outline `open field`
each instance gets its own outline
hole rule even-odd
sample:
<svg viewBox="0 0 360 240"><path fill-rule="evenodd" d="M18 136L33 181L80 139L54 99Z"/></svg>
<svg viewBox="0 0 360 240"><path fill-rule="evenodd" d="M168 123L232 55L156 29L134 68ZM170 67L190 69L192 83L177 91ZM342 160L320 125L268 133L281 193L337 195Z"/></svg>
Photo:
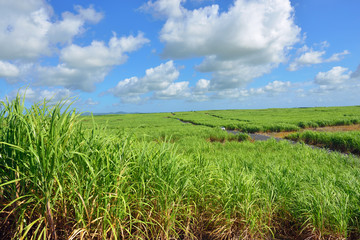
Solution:
<svg viewBox="0 0 360 240"><path fill-rule="evenodd" d="M2 105L0 117L0 239L147 239L360 239L360 165L359 158L321 149L313 149L303 143L293 144L286 141L250 141L246 134L231 135L221 130L220 125L229 129L250 130L247 132L297 130L306 127L315 127L331 125L350 125L360 122L360 107L292 109L240 110L118 115L84 117L68 109L60 103L54 106L39 104L25 110L20 98ZM358 143L358 133L350 133L345 137L354 138Z"/></svg>

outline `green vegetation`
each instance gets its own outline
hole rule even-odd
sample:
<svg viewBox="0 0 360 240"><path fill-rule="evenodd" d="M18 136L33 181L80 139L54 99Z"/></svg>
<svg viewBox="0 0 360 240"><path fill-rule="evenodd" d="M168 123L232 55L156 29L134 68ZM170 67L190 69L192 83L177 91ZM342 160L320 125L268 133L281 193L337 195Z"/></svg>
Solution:
<svg viewBox="0 0 360 240"><path fill-rule="evenodd" d="M178 113L171 117L176 118L199 125L215 127L223 126L230 130L238 130L251 133L256 132L269 132L292 131L296 131L301 128L316 127L357 124L360 123L360 108L355 106L356 107L339 107L317 108L278 109L246 110L222 110L214 111L184 112Z"/></svg>
<svg viewBox="0 0 360 240"><path fill-rule="evenodd" d="M294 133L286 137L292 140L298 141L302 141L306 143L323 147L344 152L359 154L360 152L360 131L344 132L322 132L307 131L299 133Z"/></svg>
<svg viewBox="0 0 360 240"><path fill-rule="evenodd" d="M188 113L188 118L199 122L202 116L220 120L210 126L187 124L177 120L183 113L136 114L84 117L71 110L64 102L53 106L41 102L26 110L20 97L12 101L3 103L0 116L0 239L211 239L297 239L358 238L360 233L360 164L358 158L311 148L303 144L292 144L286 141L250 142L246 134L230 135L217 126L223 126L222 118L203 113ZM295 115L278 124L296 124ZM252 124L277 124L265 116L262 122ZM316 115L315 121L326 120L325 116ZM337 108L344 115L350 108ZM341 119L339 115L326 113L336 119ZM212 111L220 115L223 111Z"/></svg>

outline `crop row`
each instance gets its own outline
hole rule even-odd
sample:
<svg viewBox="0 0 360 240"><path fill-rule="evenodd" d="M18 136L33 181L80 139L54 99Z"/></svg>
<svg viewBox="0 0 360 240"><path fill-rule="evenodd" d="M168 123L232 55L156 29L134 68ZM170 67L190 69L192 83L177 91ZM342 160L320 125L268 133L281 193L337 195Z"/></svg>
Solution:
<svg viewBox="0 0 360 240"><path fill-rule="evenodd" d="M302 141L308 144L316 145L320 146L339 151L358 154L360 153L360 131L348 132L323 132L307 131L303 131L305 132L291 134L286 138L297 141Z"/></svg>
<svg viewBox="0 0 360 240"><path fill-rule="evenodd" d="M318 117L318 119L304 120L309 116L293 116L290 118L284 118L275 122L272 118L279 118L269 114L261 114L257 113L257 119L250 115L245 115L239 111L234 113L221 115L219 112L214 113L200 112L196 112L182 113L178 114L174 117L184 122L188 122L197 125L202 125L210 127L224 127L229 130L237 130L248 133L263 132L297 131L302 128L313 128L329 126L349 125L358 124L360 123L360 112L358 116L343 116L342 117L336 116L325 115L322 117ZM240 113L240 116L236 117L235 113Z"/></svg>

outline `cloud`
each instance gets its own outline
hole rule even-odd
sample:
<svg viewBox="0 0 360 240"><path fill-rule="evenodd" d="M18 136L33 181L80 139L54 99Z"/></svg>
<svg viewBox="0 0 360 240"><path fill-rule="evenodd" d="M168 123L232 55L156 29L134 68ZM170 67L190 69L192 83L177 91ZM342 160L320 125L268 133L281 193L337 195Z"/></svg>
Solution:
<svg viewBox="0 0 360 240"><path fill-rule="evenodd" d="M132 96L125 96L121 98L121 103L134 104L142 104L146 103L149 99L148 97L142 97L138 95L134 95ZM118 105L120 105L119 103Z"/></svg>
<svg viewBox="0 0 360 240"><path fill-rule="evenodd" d="M242 59L234 60L220 60L215 57L217 56L209 56L211 57L206 57L204 61L199 65L194 68L200 72L207 73L212 72L212 78L210 81L209 89L214 90L221 90L235 88L242 86L244 86L255 78L263 75L270 72L275 65L270 63L266 64L254 65L250 65Z"/></svg>
<svg viewBox="0 0 360 240"><path fill-rule="evenodd" d="M12 84L22 81L26 81L27 80L31 77L33 70L34 63L19 63L19 61L1 61L0 59L0 79L3 78L9 83Z"/></svg>
<svg viewBox="0 0 360 240"><path fill-rule="evenodd" d="M204 79L200 79L196 84L195 88L194 88L193 92L198 93L207 93L209 91L210 81L211 80Z"/></svg>
<svg viewBox="0 0 360 240"><path fill-rule="evenodd" d="M39 81L37 83L38 85L53 86L62 86L71 89L77 89L90 92L95 90L95 84L103 81L105 77L114 66L122 64L127 60L127 53L137 50L145 44L150 41L144 37L142 33L140 33L136 36L132 36L117 38L116 34L109 40L108 44L98 41L94 41L88 46L83 47L73 44L63 48L60 53L60 64L54 67L38 67L37 72Z"/></svg>
<svg viewBox="0 0 360 240"><path fill-rule="evenodd" d="M228 89L216 92L212 97L215 98L224 98L243 99L253 96L267 94L267 96L272 97L278 95L278 94L287 92L292 86L292 85L289 81L283 82L285 81L275 81L268 83L266 86L258 88L243 89L243 88Z"/></svg>
<svg viewBox="0 0 360 240"><path fill-rule="evenodd" d="M187 9L182 6L183 0L159 1L148 1L143 7L157 16L165 17L166 21L160 33L160 40L165 43L163 57L177 59L182 59L196 57L205 57L205 59L196 69L202 72L212 72L210 87L214 89L227 89L242 86L255 78L269 72L280 63L284 61L288 49L299 40L300 28L293 23L293 10L289 0L268 0L256 1L236 0L232 6L225 12L220 12L217 4L192 10Z"/></svg>
<svg viewBox="0 0 360 240"><path fill-rule="evenodd" d="M166 89L159 91L155 92L154 97L154 99L183 99L188 97L192 94L190 94L190 90L188 86L189 84L189 82L184 81L182 82L178 82L170 84Z"/></svg>
<svg viewBox="0 0 360 240"><path fill-rule="evenodd" d="M244 97L248 97L250 94L249 95L249 90L237 88L233 89L229 89L223 90L216 92L216 94L211 96L211 98L216 99L240 99Z"/></svg>
<svg viewBox="0 0 360 240"><path fill-rule="evenodd" d="M107 91L117 97L120 97L122 100L127 99L133 102L138 102L140 99L140 95L148 93L155 91L165 91L163 92L159 92L159 97L168 95L169 97L177 89L181 87L180 85L170 87L173 82L179 78L179 72L174 65L173 61L169 61L154 68L150 68L145 71L145 76L140 78L136 77L132 77L118 82L116 86Z"/></svg>
<svg viewBox="0 0 360 240"><path fill-rule="evenodd" d="M20 72L17 66L8 62L0 61L0 78L2 77L6 78L10 77L16 77L18 76Z"/></svg>
<svg viewBox="0 0 360 240"><path fill-rule="evenodd" d="M25 97L26 101L34 103L44 101L45 98L48 101L52 104L59 102L59 101L67 99L73 95L73 94L70 90L66 89L45 90L29 88L23 89L25 88L23 88L18 91L16 90L12 91L9 95L9 98L12 99L16 97L18 93L22 96L25 94Z"/></svg>
<svg viewBox="0 0 360 240"><path fill-rule="evenodd" d="M183 13L185 10L181 5L181 3L185 2L187 0L157 0L159 1L151 2L153 1L148 1L147 3L140 7L141 10L146 11L152 12L152 14L156 17L165 17L163 18L172 17L181 17Z"/></svg>
<svg viewBox="0 0 360 240"><path fill-rule="evenodd" d="M47 35L52 24L50 21L51 8L43 1L0 1L0 29L2 29L0 32L0 60L33 59L38 57L41 55L46 55L50 54L49 44L49 40Z"/></svg>
<svg viewBox="0 0 360 240"><path fill-rule="evenodd" d="M336 53L332 55L332 56L327 59L325 59L325 62L331 62L338 61L342 60L344 55L350 54L351 53L347 50L344 50L344 51L340 53Z"/></svg>
<svg viewBox="0 0 360 240"><path fill-rule="evenodd" d="M319 72L316 76L314 80L315 83L321 85L332 85L345 83L346 81L350 79L351 75L351 71L349 71L349 69L339 66L337 66L326 72Z"/></svg>
<svg viewBox="0 0 360 240"><path fill-rule="evenodd" d="M316 75L313 84L320 85L309 90L309 94L322 94L322 95L330 93L335 94L334 92L343 94L347 92L353 94L352 92L357 91L360 85L360 64L355 73L346 68L339 66L334 67L326 72L320 72Z"/></svg>
<svg viewBox="0 0 360 240"><path fill-rule="evenodd" d="M21 1L0 1L0 29L6 29L0 32L0 77L5 78L7 82L12 83L20 81L30 75L35 80L34 85L41 86L61 86L72 90L77 89L89 92L95 90L95 84L103 81L105 77L114 66L124 63L128 59L126 54L136 50L149 41L140 33L136 36L118 37L114 34L107 44L101 41L94 41L88 46L80 46L72 43L73 38L85 31L85 23L96 24L103 18L103 14L95 10L93 6L86 8L78 5L74 7L75 13L69 12L63 12L60 20L54 20L52 7L45 1L41 0ZM40 58L51 56L55 53L59 53L59 64L55 66L43 66L37 63Z"/></svg>
<svg viewBox="0 0 360 240"><path fill-rule="evenodd" d="M85 31L83 27L86 22L94 24L98 23L103 17L103 13L96 12L92 6L86 9L82 7L77 5L74 9L79 13L76 15L70 12L66 12L62 13L62 21L59 21L52 24L48 31L49 41L53 43L62 43L71 42L72 38L77 35Z"/></svg>
<svg viewBox="0 0 360 240"><path fill-rule="evenodd" d="M68 67L80 69L108 67L109 66L118 65L124 63L128 57L123 53L135 51L140 48L144 44L149 42L149 40L145 38L141 32L136 37L132 36L117 38L115 32L114 35L110 40L107 47L104 42L100 41L93 41L90 46L83 47L73 44L67 47L63 48L60 54L60 61L65 63Z"/></svg>
<svg viewBox="0 0 360 240"><path fill-rule="evenodd" d="M103 15L97 12L91 7L85 9L79 6L74 7L78 14L68 12L62 13L62 20L53 22L52 18L53 12L51 6L42 0L33 0L31 1L23 0L17 1L0 1L0 29L3 29L0 32L0 60L4 61L13 60L26 60L28 61L36 59L42 56L47 56L51 54L53 45L59 43L71 42L72 38L84 31L83 25L88 22L93 23L99 22Z"/></svg>
<svg viewBox="0 0 360 240"><path fill-rule="evenodd" d="M210 90L210 80L205 79L201 79L196 83L195 87L190 87L190 95L187 100L190 101L195 102L199 102L208 101L210 96L211 91Z"/></svg>
<svg viewBox="0 0 360 240"><path fill-rule="evenodd" d="M59 86L69 89L66 91L79 90L90 92L95 90L95 84L103 81L106 76L113 67L125 63L128 57L127 53L137 50L150 41L141 34L119 37L114 33L113 37L106 43L102 41L93 41L87 46L82 46L72 43L73 39L86 31L86 24L96 24L104 17L103 13L96 11L92 5L84 7L75 4L73 12L66 11L59 16L55 16L52 7L46 0L20 0L18 1L0 1L0 48L0 78L4 78L8 83L12 84L27 80L34 86ZM55 65L41 65L42 60L55 56L59 58L59 63ZM28 89L29 95L33 93L34 89ZM37 90L42 94L48 94L42 90Z"/></svg>
<svg viewBox="0 0 360 240"><path fill-rule="evenodd" d="M97 70L93 69L89 72L86 72L82 70L78 69L69 68L62 64L55 67L38 67L37 70L38 82L35 84L45 86L62 86L66 88L73 89L80 89L84 91L90 92L95 89L95 83L100 82L107 74L101 70Z"/></svg>
<svg viewBox="0 0 360 240"><path fill-rule="evenodd" d="M321 64L321 63L338 61L342 60L343 56L349 54L349 51L345 50L343 52L334 54L328 58L323 58L326 53L326 51L325 50L315 51L311 48L305 46L298 50L302 54L298 57L291 63L290 64L288 68L289 71L295 71L303 67L308 66L315 64ZM321 44L321 48L325 48L329 46L330 45L326 42L325 42Z"/></svg>
<svg viewBox="0 0 360 240"><path fill-rule="evenodd" d="M323 62L322 56L327 52L323 51L316 51L310 50L310 51L303 54L299 57L294 60L289 66L288 70L291 71L295 71L304 66L309 66L313 64L318 64Z"/></svg>
<svg viewBox="0 0 360 240"><path fill-rule="evenodd" d="M276 93L285 92L287 91L290 86L291 88L291 83L289 81L285 82L281 81L273 81L264 87L264 91L270 93Z"/></svg>
<svg viewBox="0 0 360 240"><path fill-rule="evenodd" d="M205 79L200 79L197 83L195 87L191 88L191 97L188 99L191 101L206 101L212 99L236 99L243 100L249 97L266 94L267 96L272 97L288 91L292 87L295 85L288 81L284 82L285 81L274 81L269 83L263 87L246 89L244 88L238 88L226 89L218 91L214 91L209 88L210 81Z"/></svg>
<svg viewBox="0 0 360 240"><path fill-rule="evenodd" d="M103 14L99 12L95 12L97 11L93 8L93 4L92 6L91 4L89 8L84 8L81 6L76 4L75 9L79 14L80 18L93 24L95 24L102 20L103 16Z"/></svg>

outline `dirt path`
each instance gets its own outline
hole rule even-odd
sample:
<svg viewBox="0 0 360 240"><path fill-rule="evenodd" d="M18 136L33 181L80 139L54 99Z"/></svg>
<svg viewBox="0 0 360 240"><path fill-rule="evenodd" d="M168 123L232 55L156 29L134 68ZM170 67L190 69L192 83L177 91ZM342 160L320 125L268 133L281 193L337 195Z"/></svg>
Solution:
<svg viewBox="0 0 360 240"><path fill-rule="evenodd" d="M275 137L269 135L254 133L247 133L253 140L258 141L265 141L271 138L273 138L277 141L285 140L287 139ZM225 130L229 133L236 134L240 132L237 131L229 130Z"/></svg>

